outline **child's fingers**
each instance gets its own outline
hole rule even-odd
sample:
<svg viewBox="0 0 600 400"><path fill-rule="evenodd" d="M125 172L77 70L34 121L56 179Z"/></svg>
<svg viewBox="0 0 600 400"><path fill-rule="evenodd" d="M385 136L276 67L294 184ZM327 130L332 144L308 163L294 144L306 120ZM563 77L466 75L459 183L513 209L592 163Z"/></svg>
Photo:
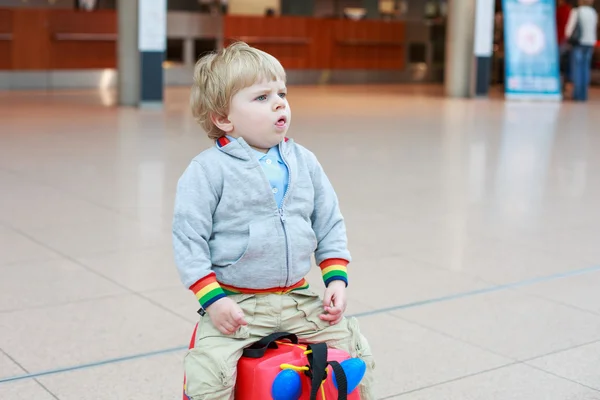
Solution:
<svg viewBox="0 0 600 400"><path fill-rule="evenodd" d="M225 321L221 323L221 324L218 328L220 332L226 335L230 335L234 333L237 329L230 323L226 321Z"/></svg>
<svg viewBox="0 0 600 400"><path fill-rule="evenodd" d="M325 307L325 310L327 313L336 315L342 312L342 308L337 306L333 307Z"/></svg>
<svg viewBox="0 0 600 400"><path fill-rule="evenodd" d="M239 326L248 324L246 320L242 311L240 311L240 312L233 315L235 323L239 325Z"/></svg>
<svg viewBox="0 0 600 400"><path fill-rule="evenodd" d="M333 293L331 293L328 291L326 291L324 296L323 299L323 306L326 307L330 307L332 303L333 299Z"/></svg>
<svg viewBox="0 0 600 400"><path fill-rule="evenodd" d="M332 305L334 306L325 307L325 310L329 312L334 312L331 310L339 310L339 312L344 312L346 308L347 305L345 300L339 300Z"/></svg>
<svg viewBox="0 0 600 400"><path fill-rule="evenodd" d="M336 315L330 314L322 314L320 317L320 319L324 321L329 322L330 325L334 325L339 323L343 318L343 314Z"/></svg>
<svg viewBox="0 0 600 400"><path fill-rule="evenodd" d="M338 315L332 314L321 314L319 317L321 320L330 322L335 320L338 319Z"/></svg>

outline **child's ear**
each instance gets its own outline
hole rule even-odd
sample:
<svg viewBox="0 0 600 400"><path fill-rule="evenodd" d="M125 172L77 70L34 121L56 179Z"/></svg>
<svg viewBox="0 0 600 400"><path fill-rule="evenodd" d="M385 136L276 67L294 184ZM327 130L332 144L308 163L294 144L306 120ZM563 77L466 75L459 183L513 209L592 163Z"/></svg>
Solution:
<svg viewBox="0 0 600 400"><path fill-rule="evenodd" d="M222 131L226 133L230 133L233 129L233 125L226 116L224 116L216 114L211 114L211 120L214 125Z"/></svg>

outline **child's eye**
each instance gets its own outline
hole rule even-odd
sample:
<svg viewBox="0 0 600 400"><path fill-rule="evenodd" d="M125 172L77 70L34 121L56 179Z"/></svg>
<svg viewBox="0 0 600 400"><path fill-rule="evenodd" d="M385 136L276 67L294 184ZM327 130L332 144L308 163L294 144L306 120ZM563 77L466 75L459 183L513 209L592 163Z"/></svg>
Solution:
<svg viewBox="0 0 600 400"><path fill-rule="evenodd" d="M256 99L256 100L263 101L267 99L267 95L260 95L262 96L258 96Z"/></svg>
<svg viewBox="0 0 600 400"><path fill-rule="evenodd" d="M279 95L282 99L286 98L287 94L288 93L279 93Z"/></svg>

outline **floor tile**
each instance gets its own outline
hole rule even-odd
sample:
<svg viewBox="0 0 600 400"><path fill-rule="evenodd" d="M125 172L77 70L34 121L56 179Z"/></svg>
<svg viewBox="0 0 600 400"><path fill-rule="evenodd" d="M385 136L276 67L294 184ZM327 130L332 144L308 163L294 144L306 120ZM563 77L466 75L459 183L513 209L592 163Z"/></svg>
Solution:
<svg viewBox="0 0 600 400"><path fill-rule="evenodd" d="M393 314L424 325L511 358L523 360L592 341L597 337L596 333L600 330L600 317L568 307L544 300L524 295L514 291L501 291L442 302L412 309L394 311Z"/></svg>
<svg viewBox="0 0 600 400"><path fill-rule="evenodd" d="M591 311L600 315L600 293L598 289L600 286L600 271L571 276L528 286L521 289L524 293L533 294L547 299L574 306L582 309Z"/></svg>
<svg viewBox="0 0 600 400"><path fill-rule="evenodd" d="M6 266L0 267L0 272L4 277L0 282L0 311L23 310L34 307L45 307L84 300L125 294L127 291L106 279L86 270L81 266L65 259L59 259L50 261L22 263L17 263Z"/></svg>
<svg viewBox="0 0 600 400"><path fill-rule="evenodd" d="M25 182L11 185L11 190L0 198L0 219L5 221L10 225L20 230L27 231L31 229L59 229L75 225L88 224L93 225L104 220L117 217L117 213L109 209L78 198L77 196L43 184Z"/></svg>
<svg viewBox="0 0 600 400"><path fill-rule="evenodd" d="M197 312L199 308L199 304L193 293L182 286L181 288L176 288L156 290L141 292L139 294L152 301L158 303L172 312L179 315L194 324L198 322L199 316Z"/></svg>
<svg viewBox="0 0 600 400"><path fill-rule="evenodd" d="M56 400L56 397L53 396L37 383L31 379L26 381L19 381L0 384L0 398L14 400L29 400L33 399L38 400Z"/></svg>
<svg viewBox="0 0 600 400"><path fill-rule="evenodd" d="M377 395L382 397L417 389L443 381L452 379L508 364L512 361L507 359L399 319L386 315L359 318L360 327L362 332L370 343L375 359L377 371Z"/></svg>
<svg viewBox="0 0 600 400"><path fill-rule="evenodd" d="M592 344L581 346L554 354L532 360L526 363L549 372L569 379L580 383L600 391L600 377L598 373L598 365L600 365L600 341Z"/></svg>
<svg viewBox="0 0 600 400"><path fill-rule="evenodd" d="M592 214L595 209L594 204L584 206L580 205L575 206L586 211L579 214L579 218L586 218L586 222L580 222L576 224L577 228L567 229L555 229L535 234L524 235L520 240L526 245L536 249L543 250L562 258L569 257L583 260L589 264L596 265L600 263L600 250L597 245L599 235L597 226L600 220Z"/></svg>
<svg viewBox="0 0 600 400"><path fill-rule="evenodd" d="M532 248L521 244L509 238L498 239L484 236L478 236L468 231L464 225L464 221L452 219L453 223L441 225L435 224L417 227L410 225L392 235L398 242L396 247L398 252L405 257L440 268L462 273L469 276L484 280L492 284L509 284L583 268L590 266L583 258L575 256L557 255L545 250Z"/></svg>
<svg viewBox="0 0 600 400"><path fill-rule="evenodd" d="M136 250L127 250L86 257L79 257L78 261L102 275L134 291L143 291L174 287L183 287L176 268L173 253L169 242L156 247Z"/></svg>
<svg viewBox="0 0 600 400"><path fill-rule="evenodd" d="M48 400L55 399L46 390L33 380L20 380L3 383L0 383L0 399L13 400L22 400L37 399ZM4 354L0 351L0 380L12 377L20 376L27 373Z"/></svg>
<svg viewBox="0 0 600 400"><path fill-rule="evenodd" d="M11 229L0 226L0 266L20 262L49 260L59 258L60 255L44 246Z"/></svg>
<svg viewBox="0 0 600 400"><path fill-rule="evenodd" d="M437 399L452 400L477 400L481 399L492 400L529 400L534 399L557 400L600 400L600 392L596 391L566 380L551 375L524 365L515 365L503 368L419 391L409 394L391 397L388 399L417 400L433 400Z"/></svg>
<svg viewBox="0 0 600 400"><path fill-rule="evenodd" d="M491 284L461 273L433 267L425 263L415 261L405 257L394 257L374 258L370 260L362 260L352 263L349 271L352 286L348 290L357 295L360 294L360 300L374 308L380 307L384 304L390 307L399 306L485 288L491 286Z"/></svg>
<svg viewBox="0 0 600 400"><path fill-rule="evenodd" d="M92 256L119 251L130 251L153 247L171 242L171 238L168 232L160 231L153 227L121 218L117 218L89 225L85 224L59 230L52 228L37 230L31 230L27 232L31 237L49 247L56 250L62 254L75 258Z"/></svg>
<svg viewBox="0 0 600 400"><path fill-rule="evenodd" d="M12 376L19 375L25 373L25 371L15 363L0 350L0 379L6 378Z"/></svg>
<svg viewBox="0 0 600 400"><path fill-rule="evenodd" d="M144 358L56 375L41 377L40 381L61 400L95 400L116 399L139 400L177 400L181 399L183 387L183 352L176 352L148 358Z"/></svg>
<svg viewBox="0 0 600 400"><path fill-rule="evenodd" d="M0 314L0 348L8 349L13 357L31 372L40 371L77 365L180 346L188 342L194 325L134 295L130 295L71 304L49 308Z"/></svg>

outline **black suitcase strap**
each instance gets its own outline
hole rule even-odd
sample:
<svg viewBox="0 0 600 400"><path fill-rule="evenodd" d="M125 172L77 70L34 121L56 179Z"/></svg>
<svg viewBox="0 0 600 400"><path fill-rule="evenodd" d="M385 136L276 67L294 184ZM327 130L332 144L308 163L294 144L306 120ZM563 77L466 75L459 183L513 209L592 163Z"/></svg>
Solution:
<svg viewBox="0 0 600 400"><path fill-rule="evenodd" d="M254 358L259 358L263 357L265 353L268 348L277 349L278 347L277 343L274 343L278 340L286 339L294 344L298 344L298 340L297 335L286 332L276 332L259 340L259 341L248 347L243 351L243 357Z"/></svg>
<svg viewBox="0 0 600 400"><path fill-rule="evenodd" d="M316 400L318 392L323 382L327 377L327 366L331 365L337 382L338 390L338 400L347 400L347 378L343 369L339 363L335 361L327 361L328 354L327 351L327 345L324 343L310 344L307 349L313 351L307 355L308 363L309 361L310 374L306 374L311 378L311 389L310 400Z"/></svg>

